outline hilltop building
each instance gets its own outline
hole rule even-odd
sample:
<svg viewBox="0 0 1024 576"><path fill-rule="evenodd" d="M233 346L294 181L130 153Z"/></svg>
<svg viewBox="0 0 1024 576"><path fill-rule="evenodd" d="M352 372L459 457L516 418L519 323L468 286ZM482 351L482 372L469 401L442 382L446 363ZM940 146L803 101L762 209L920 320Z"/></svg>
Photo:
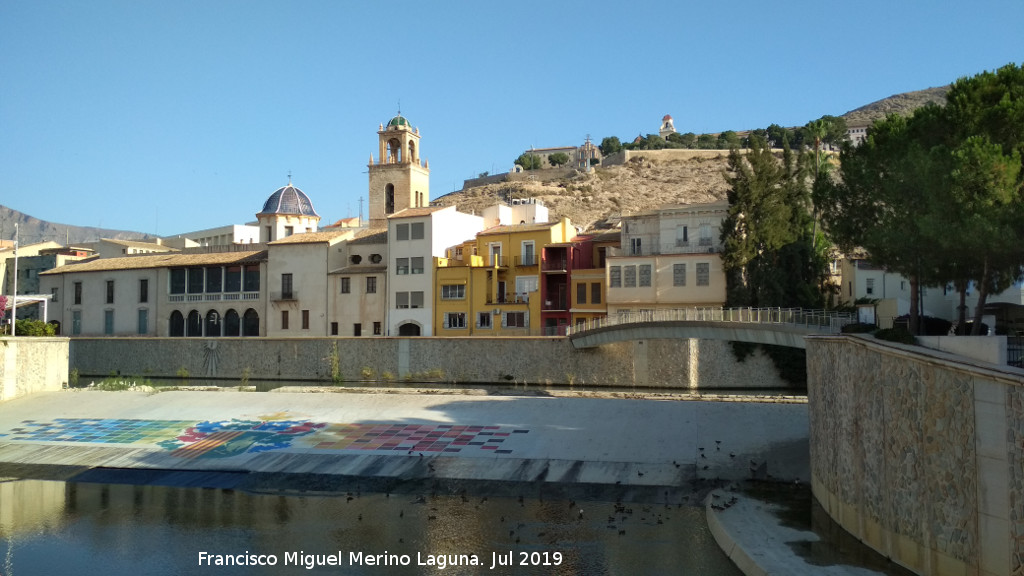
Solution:
<svg viewBox="0 0 1024 576"><path fill-rule="evenodd" d="M676 133L673 120L671 116L666 114L662 119L661 125L659 129L659 135L663 138L667 138L671 134Z"/></svg>

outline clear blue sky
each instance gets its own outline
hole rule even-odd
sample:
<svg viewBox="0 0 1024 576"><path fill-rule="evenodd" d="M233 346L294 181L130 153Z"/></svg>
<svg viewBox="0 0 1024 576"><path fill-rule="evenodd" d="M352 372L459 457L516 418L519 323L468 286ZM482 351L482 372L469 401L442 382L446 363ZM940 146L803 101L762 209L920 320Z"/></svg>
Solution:
<svg viewBox="0 0 1024 576"><path fill-rule="evenodd" d="M805 123L826 114L839 114L896 93L931 87L1024 59L1024 3L1020 0L713 2L521 2L457 1L429 2L108 0L0 0L0 204L52 222L140 231L164 235L253 220L266 198L289 178L309 195L325 223L358 213L358 199L367 195L366 163L377 148L377 127L400 111L422 132L421 153L431 164L431 199L461 187L462 180L484 171L504 172L525 148L581 144L589 133L595 139L655 133L662 115L671 114L679 131L699 133Z"/></svg>

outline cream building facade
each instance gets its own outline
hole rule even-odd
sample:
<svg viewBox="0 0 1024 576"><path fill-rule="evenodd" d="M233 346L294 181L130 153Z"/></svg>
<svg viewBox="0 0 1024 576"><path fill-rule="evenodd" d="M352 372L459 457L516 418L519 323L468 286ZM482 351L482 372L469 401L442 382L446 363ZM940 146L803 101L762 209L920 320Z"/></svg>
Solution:
<svg viewBox="0 0 1024 576"><path fill-rule="evenodd" d="M329 273L329 336L384 336L388 307L388 234L386 229L370 229L359 232L353 239L339 245L344 264Z"/></svg>
<svg viewBox="0 0 1024 576"><path fill-rule="evenodd" d="M408 208L388 216L388 290L389 302L387 323L388 335L409 336L433 336L434 268L434 257L444 257L446 248L458 244L475 235L483 229L483 217L458 212L454 206L441 207Z"/></svg>
<svg viewBox="0 0 1024 576"><path fill-rule="evenodd" d="M621 243L619 249L607 251L607 306L609 315L650 310L689 307L720 307L724 305L726 293L725 276L721 260L720 226L728 211L728 202L669 206L655 210L622 218Z"/></svg>
<svg viewBox="0 0 1024 576"><path fill-rule="evenodd" d="M355 234L352 230L331 230L325 231L295 234L268 244L267 276L269 284L268 326L266 332L269 337L322 337L328 335L332 320L329 315L331 307L331 270L339 268L344 263L344 252L338 248Z"/></svg>

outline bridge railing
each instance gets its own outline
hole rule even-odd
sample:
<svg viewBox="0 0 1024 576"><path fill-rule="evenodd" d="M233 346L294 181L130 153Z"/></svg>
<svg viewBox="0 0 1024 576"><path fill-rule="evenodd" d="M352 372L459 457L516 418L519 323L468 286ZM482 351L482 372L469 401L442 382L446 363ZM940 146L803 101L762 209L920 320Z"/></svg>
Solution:
<svg viewBox="0 0 1024 576"><path fill-rule="evenodd" d="M797 308L731 308L709 307L689 307L691 308L657 309L623 312L601 318L596 318L567 328L566 334L570 335L609 326L655 322L680 321L706 321L760 324L782 324L799 326L827 333L839 333L843 325L856 322L854 315L850 313L822 310L808 310Z"/></svg>

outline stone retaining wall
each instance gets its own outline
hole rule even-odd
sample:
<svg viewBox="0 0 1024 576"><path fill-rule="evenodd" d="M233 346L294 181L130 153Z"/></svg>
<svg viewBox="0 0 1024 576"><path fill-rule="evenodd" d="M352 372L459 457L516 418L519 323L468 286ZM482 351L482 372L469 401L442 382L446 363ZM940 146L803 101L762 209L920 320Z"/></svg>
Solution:
<svg viewBox="0 0 1024 576"><path fill-rule="evenodd" d="M68 363L69 353L68 338L19 337L0 338L0 402L39 392L59 390L68 383Z"/></svg>
<svg viewBox="0 0 1024 576"><path fill-rule="evenodd" d="M1024 576L1024 383L1024 371L921 348L877 341L869 336L824 336L807 338L812 487L816 498L835 521L863 542L907 568L924 575L966 574Z"/></svg>
<svg viewBox="0 0 1024 576"><path fill-rule="evenodd" d="M700 340L649 340L614 344L586 350L575 350L567 338L319 338L313 339L225 338L76 338L71 340L70 366L83 378L105 377L113 372L123 375L174 377L186 372L192 378L269 379L332 381L334 374L346 381L387 379L434 380L465 383L513 383L597 386L701 388L786 388L769 359L759 353L737 364L727 342Z"/></svg>

